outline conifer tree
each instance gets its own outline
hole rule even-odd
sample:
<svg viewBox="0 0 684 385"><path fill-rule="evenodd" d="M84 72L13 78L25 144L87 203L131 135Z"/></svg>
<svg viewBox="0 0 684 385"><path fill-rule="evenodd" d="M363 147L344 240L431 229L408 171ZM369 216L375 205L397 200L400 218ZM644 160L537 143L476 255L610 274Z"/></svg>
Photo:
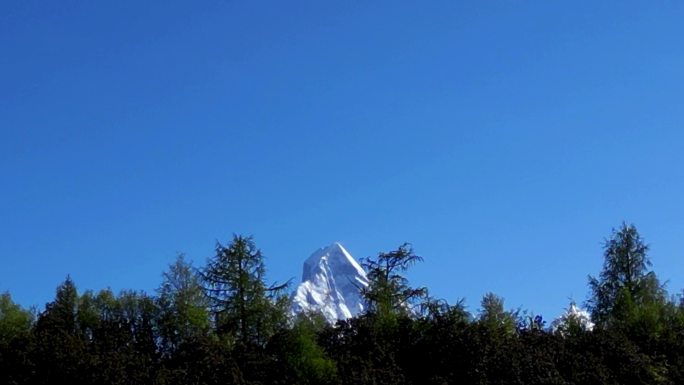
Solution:
<svg viewBox="0 0 684 385"><path fill-rule="evenodd" d="M604 248L604 262L603 269L597 278L589 276L589 284L592 294L588 302L588 306L591 312L593 321L599 326L604 327L616 325L624 322L644 308L657 303L663 303L665 299L665 293L654 272L649 270L651 262L647 255L649 247L643 240L635 226L624 223L618 230L614 229L610 238L605 241Z"/></svg>
<svg viewBox="0 0 684 385"><path fill-rule="evenodd" d="M504 305L504 299L491 292L486 294L481 301L481 308L479 318L480 323L486 326L492 330L498 330L507 332L511 332L515 329L516 323L516 314L505 310Z"/></svg>
<svg viewBox="0 0 684 385"><path fill-rule="evenodd" d="M84 378L88 375L87 361L85 358L87 353L86 338L80 331L77 315L78 311L79 298L76 287L72 279L68 277L58 288L53 302L47 304L45 311L39 315L34 329L36 348L32 353L32 358L39 370L35 374L35 382L41 384L79 382L84 382Z"/></svg>
<svg viewBox="0 0 684 385"><path fill-rule="evenodd" d="M369 285L362 289L362 294L367 302L369 312L380 316L401 315L410 315L418 301L426 297L427 289L423 287L415 288L410 286L408 280L404 275L407 270L417 262L421 262L423 258L415 254L410 244L405 243L397 249L388 253L380 252L377 258L367 258L362 262L367 274Z"/></svg>
<svg viewBox="0 0 684 385"><path fill-rule="evenodd" d="M235 338L242 346L254 345L263 346L278 327L283 326L286 321L286 298L281 294L286 285L274 285L268 286L265 282L265 268L261 251L257 248L252 238L235 234L229 245L216 244L216 255L210 259L202 274L206 293L209 298L214 317L215 326L219 335Z"/></svg>
<svg viewBox="0 0 684 385"><path fill-rule="evenodd" d="M206 335L209 329L208 301L203 290L199 275L193 269L191 263L187 262L182 253L163 275L163 282L157 291L158 295L157 302L160 309L159 326L164 352L168 354L177 350L182 344Z"/></svg>

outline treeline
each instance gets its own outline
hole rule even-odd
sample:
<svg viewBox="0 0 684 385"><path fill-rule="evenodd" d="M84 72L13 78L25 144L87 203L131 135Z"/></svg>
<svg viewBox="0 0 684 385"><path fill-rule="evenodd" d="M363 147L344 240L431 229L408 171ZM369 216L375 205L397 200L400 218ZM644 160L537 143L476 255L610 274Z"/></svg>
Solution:
<svg viewBox="0 0 684 385"><path fill-rule="evenodd" d="M430 297L426 288L413 287L406 278L406 270L421 260L408 245L363 261L371 284L362 290L369 310L359 317L328 326L320 315L311 314L290 318L287 285L267 284L262 256L251 238L236 236L227 244L217 244L215 253L202 268L195 268L181 256L163 275L163 280L154 296L130 290L116 294L108 290L79 292L69 277L57 289L55 298L40 312L25 310L13 302L9 293L0 296L0 384L420 384L684 384L684 305L679 297L670 297L649 267L648 248L634 226L622 225L605 242L603 271L596 277L589 277L590 296L587 302L592 320L584 319L581 312L570 312L556 322L547 323L541 316L506 310L502 298L490 293L483 298L478 312L470 315L462 302L452 304Z"/></svg>

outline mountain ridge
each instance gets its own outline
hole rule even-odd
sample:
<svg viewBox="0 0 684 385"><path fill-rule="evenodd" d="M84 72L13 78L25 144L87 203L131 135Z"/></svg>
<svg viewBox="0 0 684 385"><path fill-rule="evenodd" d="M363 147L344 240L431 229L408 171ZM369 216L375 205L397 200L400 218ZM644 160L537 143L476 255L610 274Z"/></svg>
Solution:
<svg viewBox="0 0 684 385"><path fill-rule="evenodd" d="M294 316L300 313L317 312L322 314L329 323L350 318L362 313L366 309L365 302L361 295L361 289L368 285L368 279L366 273L360 265L343 246L340 242L334 242L328 246L320 248L312 253L303 263L302 280L293 293L291 312Z"/></svg>

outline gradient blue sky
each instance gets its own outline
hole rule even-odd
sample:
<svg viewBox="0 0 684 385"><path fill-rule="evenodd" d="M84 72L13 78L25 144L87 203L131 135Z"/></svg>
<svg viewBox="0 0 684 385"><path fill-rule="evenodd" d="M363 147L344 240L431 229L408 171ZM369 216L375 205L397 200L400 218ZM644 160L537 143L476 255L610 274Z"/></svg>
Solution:
<svg viewBox="0 0 684 385"><path fill-rule="evenodd" d="M506 298L507 307L529 309L551 319L573 299L586 300L588 274L598 274L602 264L602 240L624 220L635 223L650 245L654 269L674 293L684 288L684 3L674 1L536 2L514 1L375 2L147 1L3 1L0 12L0 291L9 290L20 304L42 306L53 297L55 287L70 273L80 289L156 289L167 266L182 251L199 266L211 255L216 240L227 241L233 233L253 234L266 257L270 280L300 279L302 261L315 249L339 239L357 259L410 242L426 260L410 272L411 281L452 302L463 297L474 312L483 294L490 290Z"/></svg>

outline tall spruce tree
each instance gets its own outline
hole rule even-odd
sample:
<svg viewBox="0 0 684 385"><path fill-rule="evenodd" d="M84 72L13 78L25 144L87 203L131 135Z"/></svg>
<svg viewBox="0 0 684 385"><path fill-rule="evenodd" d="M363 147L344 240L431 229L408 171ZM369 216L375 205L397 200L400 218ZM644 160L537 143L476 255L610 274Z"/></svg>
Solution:
<svg viewBox="0 0 684 385"><path fill-rule="evenodd" d="M88 365L89 360L85 359L87 352L87 337L81 333L78 317L79 299L76 287L72 279L68 277L57 289L55 299L46 305L46 309L39 315L33 331L35 344L31 357L37 368L34 377L34 383L41 384L64 383L87 383L86 379L90 373Z"/></svg>
<svg viewBox="0 0 684 385"><path fill-rule="evenodd" d="M210 259L202 274L205 285L205 290L209 298L217 333L225 337L232 338L243 346L264 346L270 336L286 322L286 297L281 293L287 284L268 286L265 282L265 268L261 251L257 248L252 238L234 234L231 244L225 245L217 243L215 256Z"/></svg>
<svg viewBox="0 0 684 385"><path fill-rule="evenodd" d="M592 320L600 327L617 326L625 322L642 309L656 303L662 303L665 299L665 293L654 272L649 270L651 262L647 255L649 247L641 237L635 226L623 223L618 230L613 229L611 237L606 240L604 246L604 262L603 269L597 278L589 275L589 284L592 294L587 304L592 316Z"/></svg>

